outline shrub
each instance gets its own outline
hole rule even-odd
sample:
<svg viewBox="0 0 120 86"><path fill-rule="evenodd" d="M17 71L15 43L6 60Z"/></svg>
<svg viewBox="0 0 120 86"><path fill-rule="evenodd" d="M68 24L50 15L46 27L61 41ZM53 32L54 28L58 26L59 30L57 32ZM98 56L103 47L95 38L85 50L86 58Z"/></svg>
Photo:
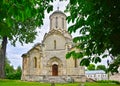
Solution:
<svg viewBox="0 0 120 86"><path fill-rule="evenodd" d="M103 80L99 81L96 82L100 83L109 83L120 84L120 82L119 81L109 80Z"/></svg>

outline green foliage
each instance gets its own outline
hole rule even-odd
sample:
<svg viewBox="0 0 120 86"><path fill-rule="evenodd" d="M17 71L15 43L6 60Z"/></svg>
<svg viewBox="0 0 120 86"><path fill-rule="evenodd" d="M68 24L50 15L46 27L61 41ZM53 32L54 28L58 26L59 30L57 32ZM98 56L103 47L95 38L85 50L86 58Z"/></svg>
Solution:
<svg viewBox="0 0 120 86"><path fill-rule="evenodd" d="M90 65L86 68L89 70L95 70L95 65L93 64L88 64Z"/></svg>
<svg viewBox="0 0 120 86"><path fill-rule="evenodd" d="M72 52L68 52L66 55L66 57L68 60L71 56L72 57L75 59L82 58L83 56L81 52L77 52L73 51Z"/></svg>
<svg viewBox="0 0 120 86"><path fill-rule="evenodd" d="M120 84L120 82L119 81L107 80L102 80L100 81L96 81L99 83L107 83L116 84Z"/></svg>
<svg viewBox="0 0 120 86"><path fill-rule="evenodd" d="M72 52L68 52L66 55L66 59L69 59L71 56Z"/></svg>
<svg viewBox="0 0 120 86"><path fill-rule="evenodd" d="M81 66L85 66L83 65L88 66L89 66L90 62L89 58L83 58L80 63Z"/></svg>
<svg viewBox="0 0 120 86"><path fill-rule="evenodd" d="M19 79L21 79L22 71L20 66L19 65L15 71L15 74L13 79L21 80Z"/></svg>
<svg viewBox="0 0 120 86"><path fill-rule="evenodd" d="M88 64L87 62L91 63L89 61L97 63L97 62L101 62L101 59L98 57L93 58L92 56L95 55L99 56L103 54L106 50L110 53L108 54L104 54L102 58L105 58L110 55L115 56L116 56L119 54L120 54L120 33L120 26L119 21L120 23L120 16L119 18L120 13L119 11L120 7L119 2L120 4L120 0L103 0L105 1L99 0L78 0L70 0L70 3L67 5L66 12L68 12L71 14L67 17L68 23L71 22L75 23L73 25L69 27L68 31L71 33L78 31L79 31L81 36L76 37L72 40L76 43L78 44L75 46L81 50L82 50L83 55L91 58L88 58L88 60L84 59L81 64L85 64L84 65Z"/></svg>
<svg viewBox="0 0 120 86"><path fill-rule="evenodd" d="M45 0L47 1L41 0L28 0L27 2L24 0L20 1L12 0L1 0L0 3L0 9L1 7L0 12L1 15L0 20L0 28L1 26L0 33L0 38L5 37L3 36L7 36L9 40L10 40L13 45L15 45L15 42L18 40L22 45L24 41L26 43L33 42L33 40L34 40L37 33L36 31L36 27L40 27L43 23L44 15L45 10L47 10L47 12L51 12L49 11L53 10L53 6L48 2L54 1L52 0Z"/></svg>
<svg viewBox="0 0 120 86"><path fill-rule="evenodd" d="M8 39L11 43L11 44L15 46L16 41L19 41L23 46L23 43L32 43L34 39L35 40L37 33L37 32L36 28L41 26L42 24L43 26L44 13L46 9L48 13L49 12L53 9L53 7L50 2L53 2L53 0L22 0L0 0L0 39L2 39L2 44L1 50L3 53L3 55L1 55L0 61L3 62L3 64L0 64L0 70L3 72L0 72L0 78L4 78L5 77L4 75L4 62L6 54L6 49L7 41Z"/></svg>
<svg viewBox="0 0 120 86"><path fill-rule="evenodd" d="M6 78L11 78L9 77L13 74L14 70L13 66L10 65L10 62L6 57L5 62L5 72Z"/></svg>
<svg viewBox="0 0 120 86"><path fill-rule="evenodd" d="M107 72L107 67L106 69L105 65L98 65L96 69L98 70L102 70L106 72Z"/></svg>
<svg viewBox="0 0 120 86"><path fill-rule="evenodd" d="M22 71L20 66L17 66L19 67L15 70L13 67L13 66L10 65L10 61L6 58L5 63L5 73L6 79L21 79L21 77Z"/></svg>
<svg viewBox="0 0 120 86"><path fill-rule="evenodd" d="M108 69L108 71L111 71L113 75L114 72L117 72L118 74L118 69L120 65L120 55L118 55L114 60L109 66L110 66Z"/></svg>
<svg viewBox="0 0 120 86"><path fill-rule="evenodd" d="M97 62L101 62L101 61L100 57L93 57L92 60L92 62L99 63Z"/></svg>
<svg viewBox="0 0 120 86"><path fill-rule="evenodd" d="M12 71L14 72L9 73L6 75L6 79L19 80L21 79L21 74L22 74L21 70L17 70L19 69Z"/></svg>

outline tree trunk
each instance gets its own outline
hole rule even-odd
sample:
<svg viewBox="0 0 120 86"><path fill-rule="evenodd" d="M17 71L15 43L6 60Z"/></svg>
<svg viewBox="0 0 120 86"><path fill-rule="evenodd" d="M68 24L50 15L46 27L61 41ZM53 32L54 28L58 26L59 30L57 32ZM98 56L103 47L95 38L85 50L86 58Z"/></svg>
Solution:
<svg viewBox="0 0 120 86"><path fill-rule="evenodd" d="M7 36L3 37L2 42L2 46L0 50L0 78L5 78L5 63L6 51L7 41L7 37L5 37Z"/></svg>

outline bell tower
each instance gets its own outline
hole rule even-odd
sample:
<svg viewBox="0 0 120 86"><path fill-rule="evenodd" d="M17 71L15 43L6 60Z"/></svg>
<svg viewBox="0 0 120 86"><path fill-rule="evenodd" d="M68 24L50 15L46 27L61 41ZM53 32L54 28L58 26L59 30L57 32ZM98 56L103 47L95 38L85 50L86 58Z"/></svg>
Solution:
<svg viewBox="0 0 120 86"><path fill-rule="evenodd" d="M61 11L59 11L59 6L56 11L51 14L49 18L50 20L50 30L56 29L54 30L60 30L64 31L65 30L66 32L67 26L66 19L66 15Z"/></svg>

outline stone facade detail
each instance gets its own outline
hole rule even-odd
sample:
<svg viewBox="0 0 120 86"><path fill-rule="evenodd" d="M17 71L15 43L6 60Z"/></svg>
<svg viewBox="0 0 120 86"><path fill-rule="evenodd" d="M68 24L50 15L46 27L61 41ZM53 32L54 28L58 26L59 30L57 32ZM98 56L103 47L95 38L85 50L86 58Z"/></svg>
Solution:
<svg viewBox="0 0 120 86"><path fill-rule="evenodd" d="M31 49L26 53L22 55L23 59L22 74L21 80L32 81L33 81L52 82L50 81L59 82L66 82L68 78L70 78L77 82L84 81L85 81L85 70L83 66L79 66L79 59L76 59L76 60L72 58L68 59L66 59L66 53L73 49L72 45L73 47L72 37L67 31L66 15L62 12L58 10L54 12L50 15L50 31L44 35L43 41L41 43L37 44Z"/></svg>

